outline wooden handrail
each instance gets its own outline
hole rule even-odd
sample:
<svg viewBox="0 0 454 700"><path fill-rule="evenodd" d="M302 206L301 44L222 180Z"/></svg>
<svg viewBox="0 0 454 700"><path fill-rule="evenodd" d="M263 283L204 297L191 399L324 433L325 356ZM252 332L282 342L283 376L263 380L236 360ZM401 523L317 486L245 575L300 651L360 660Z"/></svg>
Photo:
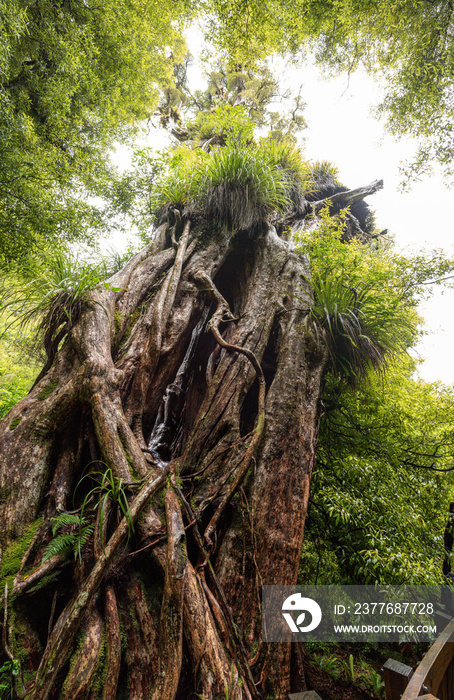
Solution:
<svg viewBox="0 0 454 700"><path fill-rule="evenodd" d="M432 694L435 698L439 698L438 692L447 671L454 657L454 618L444 629L430 648L419 665L416 669L403 694L401 700L415 700L426 694ZM449 700L454 697L454 686L449 695Z"/></svg>

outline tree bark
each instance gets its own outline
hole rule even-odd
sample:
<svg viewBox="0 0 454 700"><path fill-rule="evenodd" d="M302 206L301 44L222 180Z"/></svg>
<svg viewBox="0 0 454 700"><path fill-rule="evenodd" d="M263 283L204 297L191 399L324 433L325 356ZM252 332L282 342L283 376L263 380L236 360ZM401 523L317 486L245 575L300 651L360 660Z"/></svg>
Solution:
<svg viewBox="0 0 454 700"><path fill-rule="evenodd" d="M182 699L197 693L206 700L222 697L251 700L262 697L285 698L294 677L290 645L261 645L261 585L296 583L317 436L327 351L307 334L304 321L311 303L308 261L277 236L272 226L237 233L220 226L210 231L186 219L172 231L160 228L160 247L150 244L108 282L87 293L82 312L43 377L0 424L0 470L2 545L5 553L22 549L10 601L18 627L13 639L20 645L20 618L27 615L45 649L28 662L30 700L64 697ZM95 534L84 543L80 556L59 554L42 564L42 556L50 536L49 519L60 512L79 510L91 487L95 489L83 507L84 522L96 523ZM123 496L93 486L100 471L111 474ZM56 621L47 641L42 622L47 624L56 595ZM36 518L44 520L32 545L27 534ZM32 611L38 586L41 604L40 614Z"/></svg>

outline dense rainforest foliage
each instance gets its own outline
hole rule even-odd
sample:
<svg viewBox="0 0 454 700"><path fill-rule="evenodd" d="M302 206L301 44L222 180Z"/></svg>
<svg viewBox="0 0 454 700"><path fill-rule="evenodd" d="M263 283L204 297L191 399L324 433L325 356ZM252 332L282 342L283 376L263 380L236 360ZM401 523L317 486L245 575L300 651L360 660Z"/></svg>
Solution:
<svg viewBox="0 0 454 700"><path fill-rule="evenodd" d="M140 122L148 118L157 104L159 91L172 81L172 60L181 57L184 44L180 30L188 15L188 8L183 1L166 4L137 1L100 3L66 2L9 0L0 7L0 24L2 36L0 47L0 162L0 184L2 203L0 256L3 261L13 261L27 253L31 245L39 245L50 238L70 240L81 237L90 240L107 225L102 207L95 203L95 196L107 197L115 179L115 169L109 159L109 151L115 142L124 140L137 132Z"/></svg>
<svg viewBox="0 0 454 700"><path fill-rule="evenodd" d="M269 109L280 88L263 59L273 50L296 54L311 47L326 68L380 70L389 89L382 107L395 134L411 132L421 141L410 175L423 171L435 156L450 175L450 3L414 1L371 8L370 3L206 2L196 8L187 3L87 3L14 0L1 6L0 85L2 139L0 253L2 271L0 332L0 485L3 615L0 693L10 697L49 698L282 698L304 686L304 663L299 645L264 645L261 638L260 589L265 583L434 583L442 580L443 529L453 492L452 389L419 381L409 352L421 333L418 305L434 285L450 280L454 263L439 252L402 256L376 226L366 199L382 187L381 181L350 191L329 163L308 162L297 143L304 124L301 95L286 95L286 112ZM198 13L221 55L207 74L207 90L191 93L182 29ZM160 121L174 139L167 150L137 149L131 170L119 174L109 158L114 145L132 138L146 118ZM139 233L140 243L119 255L95 256L86 245L99 247L101 233L119 227L119 216Z"/></svg>

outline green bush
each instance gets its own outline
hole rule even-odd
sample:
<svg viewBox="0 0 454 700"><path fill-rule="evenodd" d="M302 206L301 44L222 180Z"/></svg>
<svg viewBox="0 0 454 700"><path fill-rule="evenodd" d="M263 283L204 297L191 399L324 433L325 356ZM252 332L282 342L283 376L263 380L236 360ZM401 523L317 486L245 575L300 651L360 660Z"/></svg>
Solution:
<svg viewBox="0 0 454 700"><path fill-rule="evenodd" d="M0 309L5 334L12 338L28 332L28 346L39 346L43 344L48 358L56 353L67 334L78 318L89 291L117 270L120 259L116 259L114 254L107 258L97 260L89 259L62 247L44 251L29 258L27 263L16 273L11 273L4 276L0 290L2 301ZM117 290L105 282L107 288Z"/></svg>
<svg viewBox="0 0 454 700"><path fill-rule="evenodd" d="M452 499L452 479L450 470L454 462L452 431L454 404L452 389L424 383L413 377L417 365L406 353L420 336L417 306L432 282L449 276L453 263L434 250L430 255L400 256L386 246L342 241L343 213L333 219L325 209L316 229L300 234L297 242L299 252L309 256L311 273L306 324L301 330L307 334L308 350L328 350L328 369L325 383L316 464L311 485L311 496L299 580L304 583L397 584L427 584L441 582L442 539L447 505Z"/></svg>
<svg viewBox="0 0 454 700"><path fill-rule="evenodd" d="M389 365L384 375L370 375L367 385L347 389L332 375L327 378L317 452L317 460L311 486L311 497L298 579L300 583L337 584L438 584L442 581L443 537L448 505L452 498L452 472L442 473L454 463L452 428L454 412L454 390L422 382L412 377L416 365L411 359L402 359Z"/></svg>
<svg viewBox="0 0 454 700"><path fill-rule="evenodd" d="M319 345L326 347L329 354L331 371L353 383L367 376L370 369L380 369L388 358L404 351L414 343L418 333L418 317L415 310L417 301L414 295L404 294L405 281L400 278L400 269L396 256L374 248L354 239L347 244L342 241L345 211L334 217L329 216L329 209L325 208L321 213L317 229L311 233L299 234L297 242L300 252L309 254L311 275L308 279L312 293L306 324Z"/></svg>
<svg viewBox="0 0 454 700"><path fill-rule="evenodd" d="M20 399L24 397L30 389L38 371L36 360L27 354L27 346L30 341L30 337L20 332L16 334L13 329L5 330L5 323L0 323L0 419L6 415Z"/></svg>

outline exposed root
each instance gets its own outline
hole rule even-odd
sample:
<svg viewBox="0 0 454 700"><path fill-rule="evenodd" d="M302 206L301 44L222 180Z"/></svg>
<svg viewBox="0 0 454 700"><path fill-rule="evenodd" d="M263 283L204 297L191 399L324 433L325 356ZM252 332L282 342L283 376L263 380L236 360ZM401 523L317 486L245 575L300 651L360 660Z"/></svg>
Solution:
<svg viewBox="0 0 454 700"><path fill-rule="evenodd" d="M187 563L187 557L185 541L185 532L177 497L169 488L166 493L165 502L167 530L167 552L166 571L162 604L159 638L157 678L152 700L174 700L177 691L182 662L183 592L184 581Z"/></svg>
<svg viewBox="0 0 454 700"><path fill-rule="evenodd" d="M219 636L201 584L192 566L188 562L184 601L184 632L188 647L201 684L200 692L204 700L215 700L226 695L233 700L251 700L252 697L247 687L242 688L238 687L238 671L235 665L229 661Z"/></svg>
<svg viewBox="0 0 454 700"><path fill-rule="evenodd" d="M129 531L129 521L124 517L106 545L104 550L73 600L69 603L61 614L50 637L43 655L36 679L36 683L31 696L31 700L45 700L48 696L58 672L65 662L71 650L74 638L80 626L83 617L88 606L99 587L107 569L118 549L125 540ZM157 477L152 476L130 505L130 518L133 523L153 493L164 484L168 473L165 471Z"/></svg>
<svg viewBox="0 0 454 700"><path fill-rule="evenodd" d="M199 577L205 594L209 603L211 611L216 622L222 638L227 649L232 657L235 655L235 649L228 629L228 625L220 605L215 597L211 592L205 581L204 571L202 567L199 570Z"/></svg>
<svg viewBox="0 0 454 700"><path fill-rule="evenodd" d="M106 392L98 389L94 389L92 395L92 411L93 421L105 464L112 469L113 473L119 478L126 482L130 482L132 478L128 462L125 453L118 436L118 417L121 416L122 410L121 403L119 397L113 398Z"/></svg>
<svg viewBox="0 0 454 700"><path fill-rule="evenodd" d="M96 517L93 542L93 549L96 561L101 557L107 540L107 535L109 519L112 511L112 503L110 498L106 498L104 507L98 507Z"/></svg>
<svg viewBox="0 0 454 700"><path fill-rule="evenodd" d="M45 534L45 528L42 526L38 528L36 533L26 550L24 554L18 571L15 577L13 585L13 591L15 590L16 582L20 582L22 572L27 563L31 553L39 539Z"/></svg>
<svg viewBox="0 0 454 700"><path fill-rule="evenodd" d="M142 430L142 418L146 392L158 365L163 338L164 331L172 310L184 262L190 234L191 222L187 221L178 244L178 248L173 266L165 278L152 309L152 316L150 322L150 331L146 347L142 349L140 360L139 369L136 373L130 391L131 399L128 403L126 414L128 421L132 426L134 434L141 448L146 448Z"/></svg>
<svg viewBox="0 0 454 700"><path fill-rule="evenodd" d="M99 654L101 647L103 635L103 624L101 616L96 605L92 603L87 613L84 628L84 633L85 637L81 646L75 653L75 658L71 665L71 670L67 677L64 688L64 696L73 700L81 700L86 697L86 694L90 686L98 664Z"/></svg>
<svg viewBox="0 0 454 700"><path fill-rule="evenodd" d="M256 588L257 604L257 609L261 608L261 589L263 585L263 578L257 560L257 539L255 534L253 514L252 514L245 491L241 487L240 492L243 506L246 510L248 518L248 528L250 533L251 549L252 559L255 571L257 584ZM250 648L258 637L258 646L257 651L253 658L249 660L249 667L252 668L257 661L263 644L261 629L256 630L256 620L253 618L248 637L248 644ZM245 544L245 552L246 550L246 542Z"/></svg>
<svg viewBox="0 0 454 700"><path fill-rule="evenodd" d="M67 562L62 554L56 554L39 566L36 570L31 573L24 579L17 575L13 584L13 593L15 598L16 598L24 593L31 587L48 575L60 566L65 565Z"/></svg>
<svg viewBox="0 0 454 700"><path fill-rule="evenodd" d="M181 223L181 216L179 210L175 208L171 210L173 213L175 218L175 222L173 226L170 231L170 235L172 244L176 251L178 248L178 243L176 239L176 232L178 227Z"/></svg>
<svg viewBox="0 0 454 700"><path fill-rule="evenodd" d="M51 609L48 622L47 633L47 639L48 639L51 633L53 626L55 612L58 593L58 587L54 592L54 596L53 594Z"/></svg>
<svg viewBox="0 0 454 700"><path fill-rule="evenodd" d="M105 595L104 617L106 628L107 656L107 672L104 685L102 700L110 700L116 696L116 692L120 670L121 654L120 626L116 595L113 587L110 583L106 588Z"/></svg>
<svg viewBox="0 0 454 700"><path fill-rule="evenodd" d="M4 607L3 626L2 631L2 643L3 649L8 658L12 661L14 660L13 654L11 652L8 645L8 584L5 584L4 593L3 603Z"/></svg>
<svg viewBox="0 0 454 700"><path fill-rule="evenodd" d="M203 271L199 271L193 276L197 282L202 283L211 294L217 303L217 308L207 326L211 329L216 340L221 347L237 352L246 356L254 367L259 383L258 416L264 411L266 386L262 368L258 360L253 352L247 348L228 343L223 338L219 330L219 326L222 322L238 320L233 315L227 302L219 292L209 276Z"/></svg>
<svg viewBox="0 0 454 700"><path fill-rule="evenodd" d="M198 574L200 582L210 606L214 618L222 635L225 646L236 660L243 673L243 677L252 697L255 697L255 686L243 642L234 621L233 616L218 578L209 560L209 554L205 546L197 524L198 520L195 516L191 507L178 487L174 484L174 488L177 492L192 526L194 535L202 557L202 563L198 568ZM207 568L216 596L209 589L205 580L205 568Z"/></svg>
<svg viewBox="0 0 454 700"><path fill-rule="evenodd" d="M133 579L128 586L125 598L121 598L121 616L127 644L125 659L128 670L127 676L128 680L128 700L140 700L150 697L152 690L152 683L157 661L156 657L157 647L156 639L157 633L156 627L147 605L142 585L137 579Z"/></svg>
<svg viewBox="0 0 454 700"><path fill-rule="evenodd" d="M61 452L49 492L48 507L47 511L49 516L56 512L60 512L66 510L68 500L71 495L73 484L74 474L80 461L82 442L81 419L76 419L72 428L64 437Z"/></svg>

